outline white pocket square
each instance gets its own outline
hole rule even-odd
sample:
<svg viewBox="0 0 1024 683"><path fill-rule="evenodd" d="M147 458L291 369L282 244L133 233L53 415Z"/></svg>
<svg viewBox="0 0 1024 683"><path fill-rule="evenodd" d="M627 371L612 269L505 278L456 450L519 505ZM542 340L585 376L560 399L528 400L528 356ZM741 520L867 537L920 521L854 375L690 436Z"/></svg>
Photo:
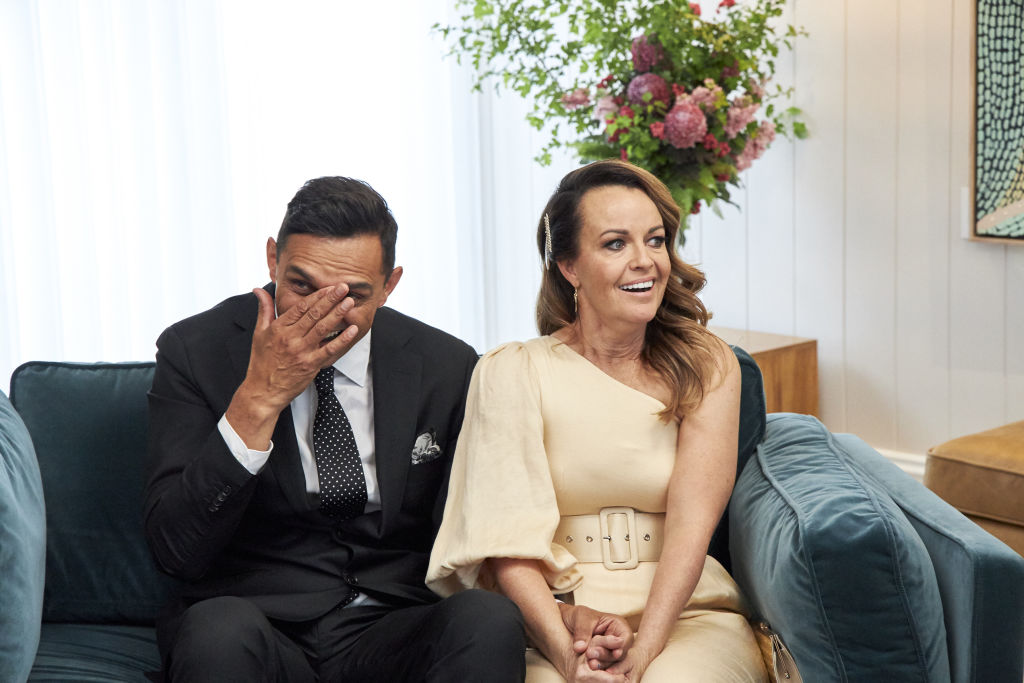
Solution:
<svg viewBox="0 0 1024 683"><path fill-rule="evenodd" d="M414 465L426 463L436 459L441 455L441 448L436 442L436 437L435 430L432 428L417 437L411 455L411 463Z"/></svg>

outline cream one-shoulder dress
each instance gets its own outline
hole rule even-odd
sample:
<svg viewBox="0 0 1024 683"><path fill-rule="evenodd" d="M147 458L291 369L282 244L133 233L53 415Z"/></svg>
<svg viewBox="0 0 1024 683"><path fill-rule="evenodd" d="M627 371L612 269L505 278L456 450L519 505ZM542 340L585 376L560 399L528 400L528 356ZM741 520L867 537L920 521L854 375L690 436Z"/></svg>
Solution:
<svg viewBox="0 0 1024 683"><path fill-rule="evenodd" d="M469 391L465 419L457 445L443 521L432 552L426 583L442 597L471 586L497 590L484 559L491 557L536 558L553 594L573 593L575 603L626 617L634 629L638 628L658 562L640 562L635 569L610 570L602 562L578 562L555 532L562 516L597 514L602 507L623 506L650 513L665 513L669 479L674 465L678 422L664 423L657 415L665 406L654 398L614 380L568 346L547 335L524 343L508 343L486 354L477 365ZM644 675L644 682L672 681L743 682L767 680L760 653L745 616L738 587L721 565L709 555L701 577L666 646ZM563 680L540 653L529 651L527 680L534 683Z"/></svg>

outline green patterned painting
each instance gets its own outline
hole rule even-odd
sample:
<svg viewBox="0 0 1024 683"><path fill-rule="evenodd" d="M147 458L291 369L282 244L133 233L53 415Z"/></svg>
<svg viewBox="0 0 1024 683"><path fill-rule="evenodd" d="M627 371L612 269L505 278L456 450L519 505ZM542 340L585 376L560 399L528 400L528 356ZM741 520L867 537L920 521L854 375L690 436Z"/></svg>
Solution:
<svg viewBox="0 0 1024 683"><path fill-rule="evenodd" d="M1024 0L976 0L975 87L976 106L975 141L974 234L978 238L1021 240L1024 244Z"/></svg>

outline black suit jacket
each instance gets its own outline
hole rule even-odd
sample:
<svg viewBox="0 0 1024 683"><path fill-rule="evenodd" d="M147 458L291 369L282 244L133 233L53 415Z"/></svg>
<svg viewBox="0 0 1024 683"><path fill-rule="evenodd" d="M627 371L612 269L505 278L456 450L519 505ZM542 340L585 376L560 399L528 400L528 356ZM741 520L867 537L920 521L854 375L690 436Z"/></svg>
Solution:
<svg viewBox="0 0 1024 683"><path fill-rule="evenodd" d="M165 571L184 580L182 596L172 613L200 599L224 595L248 597L272 617L300 622L320 616L336 605L353 585L370 596L397 605L429 602L436 599L423 583L432 543L441 517L455 442L461 425L467 388L477 356L472 348L453 337L385 307L379 310L374 321L371 345L376 463L382 509L338 524L320 513L306 491L290 408L280 414L273 436L274 448L264 469L254 477L229 452L216 426L247 370L258 299L251 293L230 298L214 308L173 325L159 337L154 384L150 393L150 444L145 519L147 537L158 564ZM442 454L434 460L413 464L411 457L416 436L432 430Z"/></svg>

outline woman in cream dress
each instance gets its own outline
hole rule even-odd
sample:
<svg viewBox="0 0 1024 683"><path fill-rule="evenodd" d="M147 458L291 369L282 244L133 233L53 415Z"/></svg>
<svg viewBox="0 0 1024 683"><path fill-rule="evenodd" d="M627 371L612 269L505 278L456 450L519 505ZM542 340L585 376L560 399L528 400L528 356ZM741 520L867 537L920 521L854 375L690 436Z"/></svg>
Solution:
<svg viewBox="0 0 1024 683"><path fill-rule="evenodd" d="M452 472L444 518L432 554L427 583L442 596L471 586L500 590L520 606L534 651L528 653L527 681L763 681L766 677L756 642L743 614L738 588L720 564L705 554L734 482L741 375L733 352L706 329L708 314L696 295L705 282L699 270L682 263L671 249L680 215L666 188L650 174L622 161L592 163L567 175L549 201L538 227L538 244L545 263L537 315L542 338L504 345L483 356L474 374ZM556 597L625 619L634 632L621 641L609 639L615 629L595 628L588 644L576 647Z"/></svg>

